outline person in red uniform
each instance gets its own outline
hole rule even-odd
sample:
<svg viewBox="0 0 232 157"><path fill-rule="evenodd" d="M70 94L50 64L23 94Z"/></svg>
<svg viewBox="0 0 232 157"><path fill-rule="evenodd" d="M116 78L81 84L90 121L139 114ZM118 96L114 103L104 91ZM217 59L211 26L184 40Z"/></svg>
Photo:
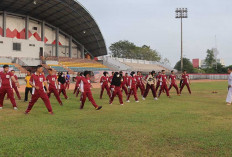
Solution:
<svg viewBox="0 0 232 157"><path fill-rule="evenodd" d="M38 65L37 68L36 72L32 75L30 79L30 83L33 88L31 100L29 103L27 110L26 109L25 114L28 114L30 112L34 105L40 97L42 99L49 113L49 114L53 114L53 112L50 101L46 92L45 93L44 85L47 89L48 94L49 92L49 91L46 79L44 75L42 74L43 70L43 69L42 65Z"/></svg>
<svg viewBox="0 0 232 157"><path fill-rule="evenodd" d="M136 78L137 80L137 84L136 88L138 91L138 87L140 89L142 97L144 94L145 90L145 86L144 86L142 73L139 71L138 70Z"/></svg>
<svg viewBox="0 0 232 157"><path fill-rule="evenodd" d="M160 80L162 73L160 72L158 72L158 75L156 77L157 82L156 85L156 91L157 93L160 86Z"/></svg>
<svg viewBox="0 0 232 157"><path fill-rule="evenodd" d="M182 78L183 82L181 86L180 93L180 95L185 85L187 86L189 93L190 95L191 93L190 84L191 86L189 75L188 75L186 70L185 69L182 75Z"/></svg>
<svg viewBox="0 0 232 157"><path fill-rule="evenodd" d="M103 94L105 88L110 99L111 95L110 90L108 85L109 81L108 72L103 72L103 75L100 80L101 86L100 99L102 99L102 96Z"/></svg>
<svg viewBox="0 0 232 157"><path fill-rule="evenodd" d="M170 98L169 91L167 85L168 84L167 81L168 83L167 77L165 73L165 70L162 70L162 74L160 78L160 84L161 88L160 88L158 97L160 97L160 96L163 90L164 91L165 90L166 91L166 95Z"/></svg>
<svg viewBox="0 0 232 157"><path fill-rule="evenodd" d="M156 75L155 71L153 71L150 73L149 74L146 78L147 86L146 84L146 89L145 91L142 99L145 100L148 94L150 89L151 89L153 96L154 100L158 100L157 97L155 86L156 86L156 80L155 73Z"/></svg>
<svg viewBox="0 0 232 157"><path fill-rule="evenodd" d="M19 100L21 100L21 97L19 93L18 88L14 82L12 82L12 87L14 90ZM15 70L11 70L11 72L14 76L17 81L18 79L18 78L15 74ZM6 98L9 99L9 97Z"/></svg>
<svg viewBox="0 0 232 157"><path fill-rule="evenodd" d="M66 88L69 89L70 83L70 78L71 80L70 75L68 71L65 78L66 78Z"/></svg>
<svg viewBox="0 0 232 157"><path fill-rule="evenodd" d="M120 104L123 105L124 105L123 102L123 100L121 88L121 84L123 81L123 77L119 74L121 73L116 72L115 71L114 76L112 80L112 84L114 87L112 96L111 96L109 104L112 105L113 99L114 101L115 96L118 96Z"/></svg>
<svg viewBox="0 0 232 157"><path fill-rule="evenodd" d="M125 76L123 76L123 72L121 71L120 70L120 75L122 79L121 85L121 89L123 93L123 89L127 97L128 93L127 86L127 83L128 79L127 81L128 77L128 73L125 73Z"/></svg>
<svg viewBox="0 0 232 157"><path fill-rule="evenodd" d="M49 87L48 90L49 88L48 97L50 98L51 93L54 93L55 96L60 105L62 106L63 104L60 98L58 90L58 85L57 76L53 74L53 70L52 69L48 69L49 74L46 78L46 79L48 83Z"/></svg>
<svg viewBox="0 0 232 157"><path fill-rule="evenodd" d="M0 109L3 109L3 106L4 98L6 94L8 95L11 102L13 106L13 109L16 110L18 109L16 103L14 96L13 90L12 87L12 81L13 81L19 89L20 86L18 82L15 78L13 73L9 72L9 65L5 65L3 66L3 70L4 71L0 72Z"/></svg>
<svg viewBox="0 0 232 157"><path fill-rule="evenodd" d="M114 74L114 72L112 72L112 74L109 78L110 87L111 95L113 91L111 90L113 90L113 86L111 85Z"/></svg>
<svg viewBox="0 0 232 157"><path fill-rule="evenodd" d="M63 76L63 72L62 71L59 75L58 79L59 87L59 95L62 93L64 95L65 99L68 99L68 97L66 93L66 80L64 74Z"/></svg>
<svg viewBox="0 0 232 157"><path fill-rule="evenodd" d="M85 71L84 73L84 77L80 77L82 78L78 81L78 84L80 84L80 89L82 93L82 96L80 109L84 109L83 108L85 104L86 98L87 96L89 100L95 108L96 110L100 110L102 107L103 106L98 106L93 98L91 90L91 84L90 80L91 72L89 71Z"/></svg>
<svg viewBox="0 0 232 157"><path fill-rule="evenodd" d="M79 85L77 83L78 78L79 80L80 74L81 73L77 72L77 75L74 79L75 83L76 81L75 88L73 94L77 94L76 93L79 89Z"/></svg>
<svg viewBox="0 0 232 157"><path fill-rule="evenodd" d="M127 102L130 102L130 100L129 100L132 93L132 91L136 102L140 102L138 100L137 94L137 90L136 87L137 81L135 76L135 72L133 71L132 70L131 75L128 79L128 87L129 91L127 97Z"/></svg>
<svg viewBox="0 0 232 157"><path fill-rule="evenodd" d="M169 87L169 92L173 86L175 88L178 95L180 94L179 91L179 89L176 83L176 76L173 70L172 69L171 74L169 77L171 83Z"/></svg>

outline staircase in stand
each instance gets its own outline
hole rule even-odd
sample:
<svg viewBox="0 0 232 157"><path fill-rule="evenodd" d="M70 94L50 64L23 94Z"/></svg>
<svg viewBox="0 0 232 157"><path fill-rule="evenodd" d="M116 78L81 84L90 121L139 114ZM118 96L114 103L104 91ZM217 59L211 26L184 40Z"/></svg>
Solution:
<svg viewBox="0 0 232 157"><path fill-rule="evenodd" d="M19 69L21 73L26 73L27 71L27 70L23 68L23 67L16 63L12 63L15 67Z"/></svg>

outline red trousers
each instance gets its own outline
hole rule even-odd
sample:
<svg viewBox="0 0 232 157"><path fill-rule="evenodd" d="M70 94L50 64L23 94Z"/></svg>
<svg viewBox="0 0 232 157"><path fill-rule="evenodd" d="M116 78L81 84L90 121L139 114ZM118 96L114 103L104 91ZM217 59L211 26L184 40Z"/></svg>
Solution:
<svg viewBox="0 0 232 157"><path fill-rule="evenodd" d="M52 109L50 101L46 93L42 90L38 90L32 89L35 90L33 94L32 93L31 101L30 101L27 109L26 112L30 112L34 105L40 97L43 101L48 111L48 112L52 112Z"/></svg>
<svg viewBox="0 0 232 157"><path fill-rule="evenodd" d="M164 90L166 91L166 95L169 96L169 91L167 85L168 84L162 84L160 89L159 92L159 97Z"/></svg>
<svg viewBox="0 0 232 157"><path fill-rule="evenodd" d="M116 86L114 89L113 93L110 99L110 105L112 103L116 95L118 95L120 103L121 104L123 104L123 101L121 87L119 86L120 87Z"/></svg>
<svg viewBox="0 0 232 157"><path fill-rule="evenodd" d="M121 85L122 91L124 90L125 94L128 95L128 91L126 85L124 84Z"/></svg>
<svg viewBox="0 0 232 157"><path fill-rule="evenodd" d="M132 87L131 90L130 88L127 96L127 100L129 100L132 93L133 92L134 97L136 101L138 101L137 92L136 86Z"/></svg>
<svg viewBox="0 0 232 157"><path fill-rule="evenodd" d="M190 83L183 82L181 86L180 93L181 93L185 85L186 85L190 94L191 94L191 90L189 84Z"/></svg>
<svg viewBox="0 0 232 157"><path fill-rule="evenodd" d="M14 96L13 90L14 89L10 88L1 87L0 90L0 107L3 107L3 103L5 95L7 94L13 106L13 107L17 107L16 102Z"/></svg>
<svg viewBox="0 0 232 157"><path fill-rule="evenodd" d="M69 89L70 83L70 81L67 81L66 84L66 88Z"/></svg>
<svg viewBox="0 0 232 157"><path fill-rule="evenodd" d="M53 92L58 102L61 104L62 102L60 98L60 96L57 89L55 88L53 88L49 87L49 93L47 94L50 99L51 92L52 94Z"/></svg>
<svg viewBox="0 0 232 157"><path fill-rule="evenodd" d="M101 88L100 99L102 99L102 96L103 94L105 88L109 97L111 96L110 90L108 84L103 83L101 86Z"/></svg>
<svg viewBox="0 0 232 157"><path fill-rule="evenodd" d="M75 88L73 94L75 94L77 92L79 85L77 84L76 83Z"/></svg>
<svg viewBox="0 0 232 157"><path fill-rule="evenodd" d="M59 95L62 93L64 95L65 99L68 99L68 97L66 93L66 86L62 84L61 83L59 91Z"/></svg>
<svg viewBox="0 0 232 157"><path fill-rule="evenodd" d="M148 83L146 86L146 89L144 93L143 97L146 98L148 94L150 89L151 89L153 96L155 99L157 96L155 86L154 84L149 85Z"/></svg>
<svg viewBox="0 0 232 157"><path fill-rule="evenodd" d="M80 109L83 109L86 99L87 96L89 100L96 109L98 106L93 98L92 93L91 91L86 91L88 92L83 92L81 98L81 104Z"/></svg>
<svg viewBox="0 0 232 157"><path fill-rule="evenodd" d="M177 94L179 94L179 90L177 85L175 83L171 83L170 87L169 88L169 92L173 86L176 90Z"/></svg>
<svg viewBox="0 0 232 157"><path fill-rule="evenodd" d="M12 87L14 90L19 100L21 100L21 97L18 90L17 86L13 85ZM7 99L9 99L8 93L7 95Z"/></svg>
<svg viewBox="0 0 232 157"><path fill-rule="evenodd" d="M137 91L139 87L140 90L141 92L141 95L144 95L145 89L144 84L142 83L136 85Z"/></svg>
<svg viewBox="0 0 232 157"><path fill-rule="evenodd" d="M156 92L157 92L160 86L160 82L157 82L156 88Z"/></svg>

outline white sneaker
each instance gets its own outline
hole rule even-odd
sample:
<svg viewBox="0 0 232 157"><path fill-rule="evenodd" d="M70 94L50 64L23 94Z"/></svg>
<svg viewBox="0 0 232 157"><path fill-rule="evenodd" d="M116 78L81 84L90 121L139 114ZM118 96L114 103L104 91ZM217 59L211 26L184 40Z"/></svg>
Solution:
<svg viewBox="0 0 232 157"><path fill-rule="evenodd" d="M154 100L158 100L157 96L156 98L155 96Z"/></svg>
<svg viewBox="0 0 232 157"><path fill-rule="evenodd" d="M18 110L18 108L16 107L12 108L15 110Z"/></svg>
<svg viewBox="0 0 232 157"><path fill-rule="evenodd" d="M120 104L122 106L125 104Z"/></svg>
<svg viewBox="0 0 232 157"><path fill-rule="evenodd" d="M4 107L0 107L0 110L4 109L2 108Z"/></svg>
<svg viewBox="0 0 232 157"><path fill-rule="evenodd" d="M109 103L109 105L112 105L112 103Z"/></svg>
<svg viewBox="0 0 232 157"><path fill-rule="evenodd" d="M136 101L137 104L139 101Z"/></svg>
<svg viewBox="0 0 232 157"><path fill-rule="evenodd" d="M143 100L146 100L144 99L146 98L142 97Z"/></svg>
<svg viewBox="0 0 232 157"><path fill-rule="evenodd" d="M125 101L129 103L131 101L129 100Z"/></svg>

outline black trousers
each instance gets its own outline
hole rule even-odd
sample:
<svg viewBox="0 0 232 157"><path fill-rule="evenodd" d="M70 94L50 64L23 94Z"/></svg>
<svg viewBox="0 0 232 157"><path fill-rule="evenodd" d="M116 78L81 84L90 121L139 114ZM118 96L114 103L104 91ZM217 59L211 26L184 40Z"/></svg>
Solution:
<svg viewBox="0 0 232 157"><path fill-rule="evenodd" d="M26 87L25 90L25 97L24 101L28 101L28 97L29 91L32 95L32 88L30 88Z"/></svg>

